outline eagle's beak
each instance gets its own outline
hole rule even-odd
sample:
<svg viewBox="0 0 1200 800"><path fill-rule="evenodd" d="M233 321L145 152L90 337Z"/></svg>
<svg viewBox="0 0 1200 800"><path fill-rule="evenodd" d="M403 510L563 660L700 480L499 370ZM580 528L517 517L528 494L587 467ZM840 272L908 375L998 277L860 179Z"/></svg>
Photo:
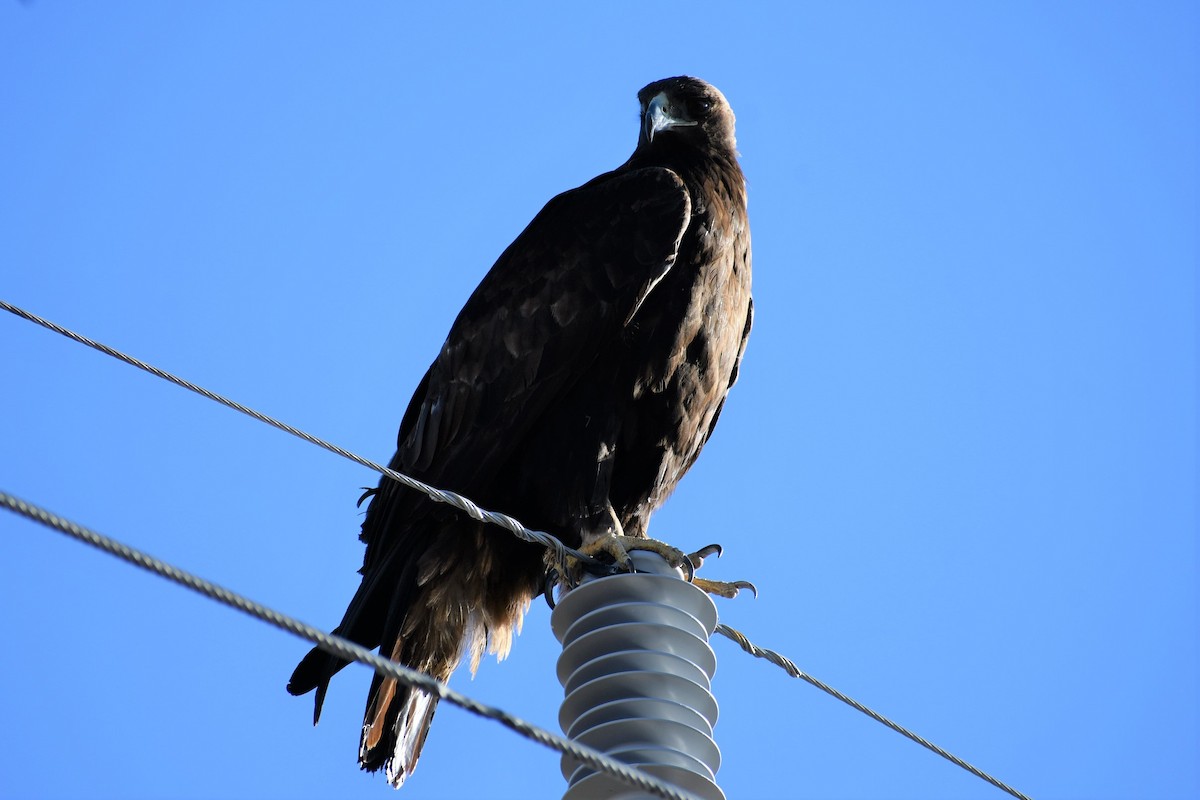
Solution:
<svg viewBox="0 0 1200 800"><path fill-rule="evenodd" d="M659 93L649 103L646 110L644 122L644 130L647 142L652 142L655 135L664 130L677 127L694 126L696 122L685 117L673 115L669 101L665 93Z"/></svg>

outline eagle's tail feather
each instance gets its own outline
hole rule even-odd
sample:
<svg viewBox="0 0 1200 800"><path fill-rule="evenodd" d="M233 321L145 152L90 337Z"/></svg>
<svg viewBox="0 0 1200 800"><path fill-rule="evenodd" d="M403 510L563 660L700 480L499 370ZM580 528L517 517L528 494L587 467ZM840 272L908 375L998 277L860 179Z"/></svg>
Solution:
<svg viewBox="0 0 1200 800"><path fill-rule="evenodd" d="M424 744L438 704L438 698L418 690L401 689L378 714L365 720L360 747L360 763L364 769L376 770L383 766L388 781L398 789L414 770ZM396 691L394 686L383 686L384 690Z"/></svg>
<svg viewBox="0 0 1200 800"><path fill-rule="evenodd" d="M402 665L446 683L465 654L474 672L484 652L495 652L501 659L507 654L530 602L539 590L543 566L541 548L507 537L489 535L480 523L468 519L440 529L437 536L424 540L402 538L389 554L396 568L378 567L374 580L364 580L337 632L367 647L379 646L381 654ZM438 698L377 674L373 677L364 715L359 754L360 767L370 771L385 769L389 782L398 787L413 773L435 712ZM287 687L294 695L317 689L315 712L318 716L329 680L347 662L315 649L299 663Z"/></svg>
<svg viewBox="0 0 1200 800"><path fill-rule="evenodd" d="M413 588L414 601L395 604L384 635L384 643L394 642L387 654L392 660L444 682L448 680L461 659L464 642L468 635L469 607L446 596L447 583L442 581L430 581ZM364 716L359 756L361 768L374 771L384 767L389 781L398 788L414 770L436 710L437 698L419 690L412 689L377 674L373 680ZM403 586L397 596L405 594Z"/></svg>

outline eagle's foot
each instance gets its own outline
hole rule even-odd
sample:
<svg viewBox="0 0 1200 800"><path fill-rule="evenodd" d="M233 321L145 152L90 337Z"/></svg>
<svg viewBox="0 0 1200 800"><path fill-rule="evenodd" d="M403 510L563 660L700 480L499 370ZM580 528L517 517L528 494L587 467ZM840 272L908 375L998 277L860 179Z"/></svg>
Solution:
<svg viewBox="0 0 1200 800"><path fill-rule="evenodd" d="M677 548L657 540L641 537L628 536L621 534L609 534L584 545L579 551L586 555L593 556L607 555L624 570L630 572L635 571L629 551L640 550L653 552L659 555L673 568L684 570L689 581L694 577L694 567L690 557Z"/></svg>
<svg viewBox="0 0 1200 800"><path fill-rule="evenodd" d="M627 536L621 533L608 533L580 547L579 553L592 559L591 564L569 555L562 564L550 564L545 575L542 590L546 600L551 609L555 608L554 589L560 582L566 592L580 584L583 572L587 571L600 576L621 572L636 572L629 551L642 550L657 553L673 568L684 570L686 581L694 580L694 567L690 557L677 548L660 541L641 537Z"/></svg>
<svg viewBox="0 0 1200 800"><path fill-rule="evenodd" d="M751 591L754 597L757 598L757 589L753 583L743 580L728 582L711 580L700 578L694 578L691 583L708 593L731 599L737 596L742 589Z"/></svg>

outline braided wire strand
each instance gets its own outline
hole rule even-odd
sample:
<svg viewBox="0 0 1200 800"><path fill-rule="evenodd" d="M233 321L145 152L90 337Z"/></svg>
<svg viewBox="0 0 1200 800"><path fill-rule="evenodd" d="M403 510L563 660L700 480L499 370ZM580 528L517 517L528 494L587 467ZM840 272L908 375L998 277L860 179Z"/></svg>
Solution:
<svg viewBox="0 0 1200 800"><path fill-rule="evenodd" d="M548 534L527 528L517 520L507 515L482 509L469 499L455 493L429 486L416 479L385 467L342 448L101 343L63 327L0 299L0 307L13 314L247 415L257 420L389 477L408 487L424 493L432 500L454 506L474 519L502 527L523 540L539 544L554 551L556 560L562 565L568 555L586 564L596 564L595 559L566 546ZM773 651L758 647L740 632L724 624L718 624L715 631L737 643L745 652L773 663L793 677L800 678L1014 797L1030 800L1027 796L936 745L800 670L792 661ZM365 651L363 660L340 650L324 648L340 656L363 662L392 674L386 665L399 666L385 659L376 667L375 654ZM338 646L332 642L341 640L306 626L316 636L329 639L331 648ZM298 634L322 646L317 638L292 630ZM580 761L593 766L587 759L580 757Z"/></svg>
<svg viewBox="0 0 1200 800"><path fill-rule="evenodd" d="M759 647L751 642L742 632L720 622L714 631L737 643L745 652L779 666L792 677L799 678L922 746L1007 793L1021 800L1032 800L1027 796L967 762L823 682L799 669L792 661L774 651Z"/></svg>
<svg viewBox="0 0 1200 800"><path fill-rule="evenodd" d="M469 499L453 492L433 487L417 479L384 466L189 381L109 346L66 328L26 310L0 299L0 307L13 314L202 396L388 477L407 487L422 493L434 501L452 506L475 520L502 527L525 541L539 544L553 551L557 562L562 564L568 556L588 564L596 564L595 559L566 546L556 538L546 533L529 529L511 516L481 508Z"/></svg>
<svg viewBox="0 0 1200 800"><path fill-rule="evenodd" d="M588 766L665 800L697 800L691 794L618 761L592 748L564 738L507 712L464 695L428 675L406 668L351 641L325 632L109 537L65 519L45 509L0 490L0 506L192 590L200 594L309 641L325 651L344 659L364 663L380 674L439 698L479 716L496 721L525 737L573 758Z"/></svg>

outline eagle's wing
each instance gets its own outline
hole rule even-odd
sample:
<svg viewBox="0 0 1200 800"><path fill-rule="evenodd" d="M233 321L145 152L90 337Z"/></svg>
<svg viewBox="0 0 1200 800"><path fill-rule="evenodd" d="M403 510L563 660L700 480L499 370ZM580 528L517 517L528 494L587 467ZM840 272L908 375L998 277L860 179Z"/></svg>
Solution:
<svg viewBox="0 0 1200 800"><path fill-rule="evenodd" d="M439 354L413 396L401 424L393 467L440 487L468 493L485 484L509 452L548 407L590 368L601 350L617 336L672 265L691 216L691 199L681 179L669 169L650 168L607 174L552 199L499 258L459 314ZM403 488L385 479L371 505L362 536L368 547L364 567L368 572L393 531L391 500Z"/></svg>
<svg viewBox="0 0 1200 800"><path fill-rule="evenodd" d="M679 244L691 218L691 200L683 181L670 169L650 168L608 173L551 200L500 257L459 313L439 354L420 383L401 421L397 451L389 466L431 484L472 496L485 489L496 471L546 409L588 370L602 350L634 316L648 294L674 264ZM360 586L336 632L368 647L390 646L398 621L394 612L410 601L399 587L415 587L416 559L454 514L385 477L373 494L360 536L366 546ZM330 677L346 663L315 649L297 666L288 687L295 695L317 688L316 718Z"/></svg>
<svg viewBox="0 0 1200 800"><path fill-rule="evenodd" d="M705 444L711 438L724 405L729 390L735 385L740 373L741 364L752 327L753 321L753 299L747 299L746 310L746 317L732 370L725 388L725 394L718 404L704 437ZM699 454L698 449L688 463L688 470Z"/></svg>

